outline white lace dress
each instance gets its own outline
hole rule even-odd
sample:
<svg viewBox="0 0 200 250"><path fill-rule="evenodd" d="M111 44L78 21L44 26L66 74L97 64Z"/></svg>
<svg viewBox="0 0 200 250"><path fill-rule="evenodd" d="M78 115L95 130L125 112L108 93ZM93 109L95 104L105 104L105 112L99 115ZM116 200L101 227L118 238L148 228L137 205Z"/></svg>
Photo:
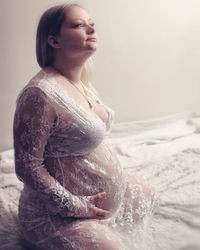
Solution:
<svg viewBox="0 0 200 250"><path fill-rule="evenodd" d="M24 184L24 188L21 193L19 204L19 219L22 232L26 240L34 249L53 250L72 249L76 250L101 249L117 250L130 249L124 239L128 236L123 233L126 227L130 230L137 223L148 213L152 210L153 196L147 196L141 184L132 182L129 177L125 175L114 151L105 139L111 128L114 112L86 87L88 96L99 102L104 106L108 113L108 119L105 123L97 114L87 111L81 106L77 104L73 98L63 92L53 73L47 73L42 69L22 90L18 96L13 126L15 158L15 167L17 176ZM92 204L87 200L87 196L96 194L104 190L108 195L94 205L98 207L112 211L110 218L102 220L86 218L88 210Z"/></svg>

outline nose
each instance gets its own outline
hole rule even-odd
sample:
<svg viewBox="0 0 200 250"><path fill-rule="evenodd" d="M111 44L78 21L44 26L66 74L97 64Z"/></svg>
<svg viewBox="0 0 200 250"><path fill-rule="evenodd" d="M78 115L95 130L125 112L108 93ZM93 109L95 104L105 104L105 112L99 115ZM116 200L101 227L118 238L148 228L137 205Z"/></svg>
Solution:
<svg viewBox="0 0 200 250"><path fill-rule="evenodd" d="M95 33L95 28L89 24L87 26L87 33L90 34Z"/></svg>

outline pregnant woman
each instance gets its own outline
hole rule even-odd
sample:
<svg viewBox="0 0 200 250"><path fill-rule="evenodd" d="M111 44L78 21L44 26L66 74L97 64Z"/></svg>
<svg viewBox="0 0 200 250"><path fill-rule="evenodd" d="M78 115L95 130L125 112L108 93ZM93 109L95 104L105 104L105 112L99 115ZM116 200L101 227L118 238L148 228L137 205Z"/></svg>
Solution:
<svg viewBox="0 0 200 250"><path fill-rule="evenodd" d="M151 208L154 194L151 188L143 181L137 177L125 175L114 151L105 139L111 128L114 112L98 96L94 88L88 80L88 67L91 55L97 50L97 37L92 19L84 9L76 4L54 6L47 10L42 16L38 24L36 46L37 59L41 69L29 82L18 95L13 127L15 158L15 167L17 176L24 184L24 188L21 193L19 204L19 219L21 231L27 245L35 250L117 250L128 249L118 228L128 226L132 227L141 220Z"/></svg>

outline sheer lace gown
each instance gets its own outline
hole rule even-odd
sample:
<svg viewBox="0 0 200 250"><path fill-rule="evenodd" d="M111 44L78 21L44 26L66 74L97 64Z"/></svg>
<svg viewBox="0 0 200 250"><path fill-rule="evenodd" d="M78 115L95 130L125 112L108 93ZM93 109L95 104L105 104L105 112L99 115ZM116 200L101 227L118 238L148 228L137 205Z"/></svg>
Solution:
<svg viewBox="0 0 200 250"><path fill-rule="evenodd" d="M105 140L111 128L114 112L93 93L86 86L85 88L89 97L98 102L104 107L109 117L105 123L96 113L87 111L62 90L54 74L41 70L21 91L17 99L13 130L15 155L15 167L17 176L24 184L24 188L21 193L19 204L19 218L21 230L27 242L36 249L46 249L53 250L60 249L91 250L102 249L117 250L128 249L123 234L126 227L130 229L151 210L153 197L150 191L139 181L124 174L123 169L110 145ZM87 196L94 195L104 190L108 195L94 205L100 208L111 210L111 216L106 219L87 219L86 215L91 204L87 201Z"/></svg>

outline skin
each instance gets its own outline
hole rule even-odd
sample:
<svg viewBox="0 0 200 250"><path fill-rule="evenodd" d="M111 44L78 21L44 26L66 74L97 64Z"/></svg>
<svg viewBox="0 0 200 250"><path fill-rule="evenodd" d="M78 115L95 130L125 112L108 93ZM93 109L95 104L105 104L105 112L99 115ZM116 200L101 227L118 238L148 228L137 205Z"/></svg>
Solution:
<svg viewBox="0 0 200 250"><path fill-rule="evenodd" d="M94 27L94 23L88 13L83 9L76 6L72 6L66 10L66 17L64 22L61 27L60 33L56 36L48 36L48 42L54 49L54 56L55 60L52 67L47 67L45 71L55 71L55 69L64 75L64 77L60 77L58 81L70 96L80 105L89 112L91 111L84 97L77 91L78 90L71 85L75 85L80 91L84 92L83 88L80 82L81 74L84 64L87 59L93 55L97 48L97 35L96 31ZM108 116L106 110L101 106L90 100L93 106L93 111L104 121L106 121Z"/></svg>
<svg viewBox="0 0 200 250"><path fill-rule="evenodd" d="M97 47L97 35L94 27L94 23L87 12L83 9L76 6L72 6L66 10L66 17L64 23L62 24L60 32L58 36L48 36L48 42L54 49L54 64L50 67L45 68L48 71L54 71L55 69L61 73L65 76L65 83L69 86L74 83L80 90L80 79L83 66L86 60L96 51ZM110 216L110 211L106 210L94 206L90 208L88 218L103 219ZM95 205L96 202L102 199L106 196L106 192L101 192L94 195L86 197L91 204Z"/></svg>
<svg viewBox="0 0 200 250"><path fill-rule="evenodd" d="M57 36L48 36L48 42L54 49L54 55L55 61L52 66L57 69L64 74L69 81L77 85L80 81L80 78L83 66L85 62L97 49L97 35L94 27L94 23L87 12L83 9L77 6L72 6L66 10L66 17L64 22L61 27L60 34ZM88 38L92 38L96 39L96 40L88 40Z"/></svg>
<svg viewBox="0 0 200 250"><path fill-rule="evenodd" d="M96 51L97 47L97 36L96 31L94 27L94 23L87 12L83 9L77 6L72 6L66 10L66 17L58 36L48 36L48 42L54 49L54 56L55 60L53 65L50 67L48 67L44 70L51 71L57 71L64 75L60 81L67 88L67 92L71 94L84 108L89 110L88 105L86 101L72 84L76 85L82 91L82 87L80 83L81 74L84 64L89 57ZM141 186L146 197L147 198L151 199L154 190L150 188L148 184L144 181L138 177L134 176L127 176L127 180L134 185L134 184L138 184ZM92 206L89 211L88 218L103 219L110 216L110 211L99 208L95 206ZM87 196L88 201L94 205L98 201L102 199L106 196L106 192L100 192L95 195L91 196ZM100 116L105 117L105 111L97 105L94 101L93 106L93 111L97 113ZM137 208L137 198L133 202ZM129 194L125 194L128 200ZM92 40L88 40L88 38L95 38ZM105 118L101 120L106 120Z"/></svg>

